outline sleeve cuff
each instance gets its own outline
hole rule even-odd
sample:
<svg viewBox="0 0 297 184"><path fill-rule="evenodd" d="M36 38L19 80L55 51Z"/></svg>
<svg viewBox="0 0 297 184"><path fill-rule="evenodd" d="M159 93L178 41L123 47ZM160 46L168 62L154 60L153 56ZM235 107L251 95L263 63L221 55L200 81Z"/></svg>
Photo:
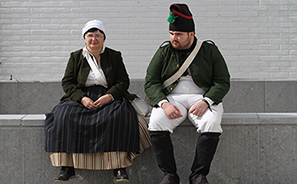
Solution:
<svg viewBox="0 0 297 184"><path fill-rule="evenodd" d="M113 96L111 94L107 94L112 98L112 102L114 100Z"/></svg>
<svg viewBox="0 0 297 184"><path fill-rule="evenodd" d="M160 100L162 101L158 102L158 106L161 107L162 103L167 102L169 101L165 99L166 100Z"/></svg>
<svg viewBox="0 0 297 184"><path fill-rule="evenodd" d="M214 101L207 97L202 98L207 101L210 107L214 102Z"/></svg>
<svg viewBox="0 0 297 184"><path fill-rule="evenodd" d="M78 102L82 102L81 101L83 97L88 97L86 95L82 95L78 100Z"/></svg>

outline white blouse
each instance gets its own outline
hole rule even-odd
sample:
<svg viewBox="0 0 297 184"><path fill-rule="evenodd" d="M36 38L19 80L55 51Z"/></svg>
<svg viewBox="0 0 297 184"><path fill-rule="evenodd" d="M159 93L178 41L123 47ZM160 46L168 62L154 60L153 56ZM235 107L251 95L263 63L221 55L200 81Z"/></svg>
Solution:
<svg viewBox="0 0 297 184"><path fill-rule="evenodd" d="M96 85L102 85L98 80L95 75L93 71L91 70L93 69L91 69L87 78L85 85L86 87ZM93 61L95 65L99 70L100 74L102 75L106 82L106 78L102 69L101 65L101 61L100 56L98 63L95 61L95 57L89 52L89 54L90 54ZM102 54L104 52L105 48L104 46L101 53Z"/></svg>

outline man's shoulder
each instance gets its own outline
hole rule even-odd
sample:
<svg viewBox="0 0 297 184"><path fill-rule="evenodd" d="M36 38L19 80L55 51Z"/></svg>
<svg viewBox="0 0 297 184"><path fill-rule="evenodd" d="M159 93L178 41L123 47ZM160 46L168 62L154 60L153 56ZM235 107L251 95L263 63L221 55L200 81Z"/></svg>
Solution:
<svg viewBox="0 0 297 184"><path fill-rule="evenodd" d="M201 46L207 50L218 50L218 48L214 41L210 40L204 40L203 42L203 46Z"/></svg>
<svg viewBox="0 0 297 184"><path fill-rule="evenodd" d="M159 47L159 48L163 48L171 46L170 45L170 41L164 41Z"/></svg>
<svg viewBox="0 0 297 184"><path fill-rule="evenodd" d="M209 45L215 46L217 45L213 42L215 41L209 40L204 40L203 43L205 43Z"/></svg>
<svg viewBox="0 0 297 184"><path fill-rule="evenodd" d="M173 49L172 49L170 41L164 41L159 47L157 53L158 51L158 53L163 55L164 53L165 55L169 54L173 52Z"/></svg>

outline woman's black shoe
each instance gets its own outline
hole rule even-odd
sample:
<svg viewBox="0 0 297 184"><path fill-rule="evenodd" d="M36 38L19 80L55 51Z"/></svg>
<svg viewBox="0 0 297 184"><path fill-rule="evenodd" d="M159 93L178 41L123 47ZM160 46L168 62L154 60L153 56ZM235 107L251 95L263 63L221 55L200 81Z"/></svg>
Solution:
<svg viewBox="0 0 297 184"><path fill-rule="evenodd" d="M61 170L61 172L55 180L55 182L66 182L70 179L72 179L76 177L74 167L62 167Z"/></svg>
<svg viewBox="0 0 297 184"><path fill-rule="evenodd" d="M129 180L128 175L125 168L121 168L119 169L115 169L113 170L115 178L117 182L128 182Z"/></svg>

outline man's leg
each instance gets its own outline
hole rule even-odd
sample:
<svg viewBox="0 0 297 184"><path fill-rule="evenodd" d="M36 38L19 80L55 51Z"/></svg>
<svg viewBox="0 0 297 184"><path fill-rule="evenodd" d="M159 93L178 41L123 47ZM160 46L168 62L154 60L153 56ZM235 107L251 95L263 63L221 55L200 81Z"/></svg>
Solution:
<svg viewBox="0 0 297 184"><path fill-rule="evenodd" d="M206 176L209 172L211 163L213 159L219 141L219 137L222 133L221 122L223 111L223 107L221 103L218 105L214 105L211 107L213 111L207 110L201 118L192 114L188 115L190 121L194 124L197 129L197 131L200 135L197 140L196 151L194 161L191 170L192 172L189 178L191 184L207 184L208 182Z"/></svg>
<svg viewBox="0 0 297 184"><path fill-rule="evenodd" d="M177 173L176 165L174 156L173 147L170 136L170 132L166 131L149 131L156 158L159 168L164 172L164 176L162 181L161 184L179 184L179 177Z"/></svg>
<svg viewBox="0 0 297 184"><path fill-rule="evenodd" d="M192 172L189 179L191 184L204 184L208 183L206 179L206 176L209 172L211 163L213 159L219 140L220 133L202 133L198 138L195 155L194 161L192 166L191 169ZM203 176L198 176L201 175Z"/></svg>
<svg viewBox="0 0 297 184"><path fill-rule="evenodd" d="M179 176L177 175L177 171L176 164L174 156L173 147L171 140L170 135L176 127L186 119L187 115L187 110L179 103L170 102L178 107L181 112L183 116L182 118L174 119L169 119L164 112L162 108L153 108L150 119L149 126L149 131L151 139L152 144L155 152L156 159L158 163L159 168L164 172L164 176L162 180L161 184L179 184Z"/></svg>

